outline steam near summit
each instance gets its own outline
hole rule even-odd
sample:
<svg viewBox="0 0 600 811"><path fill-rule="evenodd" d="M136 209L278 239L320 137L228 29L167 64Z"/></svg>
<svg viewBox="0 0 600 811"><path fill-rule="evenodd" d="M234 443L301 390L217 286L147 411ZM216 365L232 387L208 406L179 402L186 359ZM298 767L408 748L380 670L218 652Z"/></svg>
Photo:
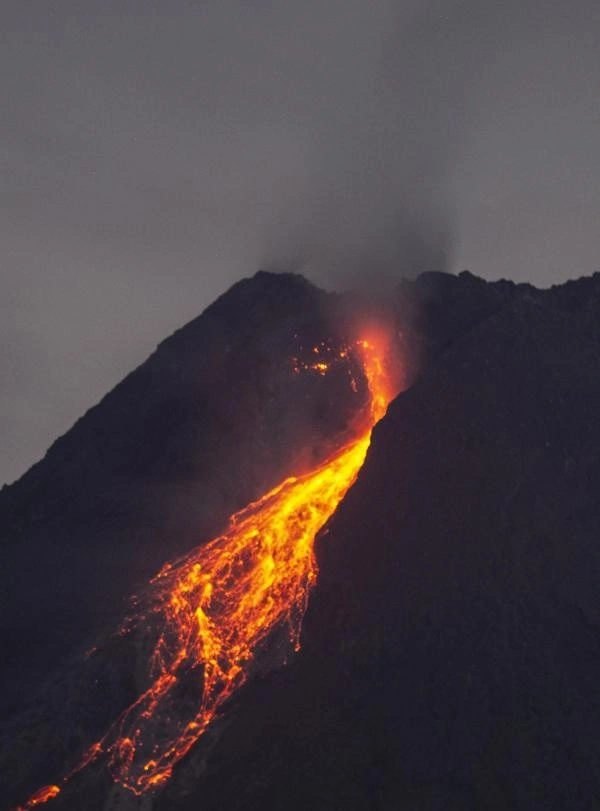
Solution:
<svg viewBox="0 0 600 811"><path fill-rule="evenodd" d="M506 278L545 287L597 270L600 202L597 101L600 12L595 0L578 0L568 10L558 0L442 0L332 0L202 4L173 0L165 6L134 0L127 3L60 0L31 9L19 0L4 0L0 41L0 83L7 113L3 133L1 309L5 351L0 357L0 418L4 425L0 484L16 480L119 379L142 362L163 337L194 317L231 285L257 268L298 270L322 287L341 290L355 285L388 290L403 275L468 268L489 279Z"/></svg>
<svg viewBox="0 0 600 811"><path fill-rule="evenodd" d="M0 276L2 454L0 462L0 811L492 811L589 811L600 799L600 552L600 283L598 274L600 3L518 0L292 0L221 3L65 0L29 4L5 0L0 28L2 268Z"/></svg>

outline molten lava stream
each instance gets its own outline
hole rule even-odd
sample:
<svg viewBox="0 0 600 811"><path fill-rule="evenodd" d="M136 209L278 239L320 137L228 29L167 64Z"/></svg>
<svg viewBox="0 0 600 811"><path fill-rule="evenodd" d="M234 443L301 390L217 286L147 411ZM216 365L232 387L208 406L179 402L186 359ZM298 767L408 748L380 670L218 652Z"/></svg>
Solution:
<svg viewBox="0 0 600 811"><path fill-rule="evenodd" d="M369 445L372 426L383 416L391 395L382 357L373 343L364 339L357 344L370 390L370 414L365 430L324 463L308 474L288 479L230 519L230 526L223 534L175 562L166 564L151 582L143 611L129 621L128 627L154 618L162 629L150 660L150 686L120 717L63 782L104 752L107 756L114 781L138 795L167 781L177 763L203 734L224 702L247 681L262 643L284 628L292 645L298 649L301 625L310 589L316 581L317 568L313 550L314 537L331 516L360 471ZM60 787L52 786L38 791L22 809L26 810L57 795Z"/></svg>

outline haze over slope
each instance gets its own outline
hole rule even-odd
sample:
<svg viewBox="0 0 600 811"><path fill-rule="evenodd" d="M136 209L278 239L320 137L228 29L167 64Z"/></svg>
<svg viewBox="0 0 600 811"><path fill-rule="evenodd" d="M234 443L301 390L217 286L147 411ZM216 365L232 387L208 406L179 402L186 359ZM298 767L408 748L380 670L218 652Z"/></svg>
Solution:
<svg viewBox="0 0 600 811"><path fill-rule="evenodd" d="M302 0L149 3L145 0L55 0L51 3L3 0L0 34L0 92L7 112L2 130L0 322L3 330L0 357L1 484L18 478L76 418L180 324L194 317L225 289L254 268L298 269L319 285L343 289L362 272L369 280L431 270L469 268L487 277L526 280L543 287L597 269L600 208L599 113L596 88L600 85L600 5L594 0L503 0Z"/></svg>

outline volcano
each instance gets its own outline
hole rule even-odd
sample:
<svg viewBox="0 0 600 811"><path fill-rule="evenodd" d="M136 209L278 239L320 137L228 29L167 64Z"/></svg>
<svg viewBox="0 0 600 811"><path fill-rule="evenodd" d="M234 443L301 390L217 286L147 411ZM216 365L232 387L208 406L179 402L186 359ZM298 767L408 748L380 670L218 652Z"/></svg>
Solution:
<svg viewBox="0 0 600 811"><path fill-rule="evenodd" d="M324 293L297 275L260 273L238 284L172 337L52 446L44 459L0 495L2 538L2 726L0 732L0 797L7 808L186 811L194 809L482 809L595 808L600 799L600 603L597 584L600 567L600 274L544 291L503 281L490 284L470 274L429 273L401 283L384 302Z"/></svg>

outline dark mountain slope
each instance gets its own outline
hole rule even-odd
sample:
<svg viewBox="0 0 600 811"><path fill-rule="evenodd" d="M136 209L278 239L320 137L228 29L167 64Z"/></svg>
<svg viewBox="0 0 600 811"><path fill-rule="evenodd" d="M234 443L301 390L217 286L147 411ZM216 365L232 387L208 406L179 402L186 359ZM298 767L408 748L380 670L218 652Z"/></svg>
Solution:
<svg viewBox="0 0 600 811"><path fill-rule="evenodd" d="M545 292L505 282L489 284L465 272L458 277L428 273L365 309L394 322L410 388L395 401L377 430L366 466L318 546L321 575L306 618L302 653L285 669L252 683L235 698L226 716L192 751L163 793L139 802L111 786L105 772L95 768L79 776L51 805L58 811L264 809L391 809L594 808L598 795L599 608L597 595L600 475L600 275ZM233 289L172 338L54 446L44 461L0 497L5 559L7 656L22 648L12 670L12 685L21 696L46 680L45 662L63 663L29 708L0 731L0 770L18 799L59 773L128 699L137 653L112 641L87 663L68 656L122 612L123 600L165 561L221 529L229 513L289 473L328 453L364 403L364 381L355 395L344 375L293 375L290 359L322 340L344 341L365 305L356 299L327 296L297 277L260 274ZM31 648L37 632L45 646Z"/></svg>
<svg viewBox="0 0 600 811"><path fill-rule="evenodd" d="M234 286L201 315L162 343L153 355L84 416L18 482L0 491L0 650L4 664L0 686L0 715L13 712L62 660L120 617L127 597L168 560L217 533L234 512L286 476L327 455L365 400L364 382L355 394L344 371L326 375L293 375L292 358L305 356L314 344L332 341L331 347L348 339L365 314L365 301L323 293L297 275L261 273ZM400 286L397 296L373 304L371 315L396 323L407 384L453 339L497 309L523 289L505 281L491 284L466 273L458 278L433 272Z"/></svg>
<svg viewBox="0 0 600 811"><path fill-rule="evenodd" d="M318 290L299 276L260 273L236 285L196 319L163 342L154 354L75 424L21 480L0 492L0 565L2 682L0 711L11 711L62 659L108 624L120 620L127 597L167 561L220 531L232 513L290 474L327 455L365 401L366 392L359 368L355 370L360 387L354 393L344 369L322 376L293 374L292 358L305 355L314 343L346 340L339 322L340 298Z"/></svg>
<svg viewBox="0 0 600 811"><path fill-rule="evenodd" d="M251 687L238 700L227 728L206 761L201 745L181 767L155 809L194 809L428 809L594 809L600 807L600 544L600 276L549 291L522 291L465 335L452 341L416 384L396 400L378 428L364 469L318 545L321 574L306 617L303 651L287 669Z"/></svg>

